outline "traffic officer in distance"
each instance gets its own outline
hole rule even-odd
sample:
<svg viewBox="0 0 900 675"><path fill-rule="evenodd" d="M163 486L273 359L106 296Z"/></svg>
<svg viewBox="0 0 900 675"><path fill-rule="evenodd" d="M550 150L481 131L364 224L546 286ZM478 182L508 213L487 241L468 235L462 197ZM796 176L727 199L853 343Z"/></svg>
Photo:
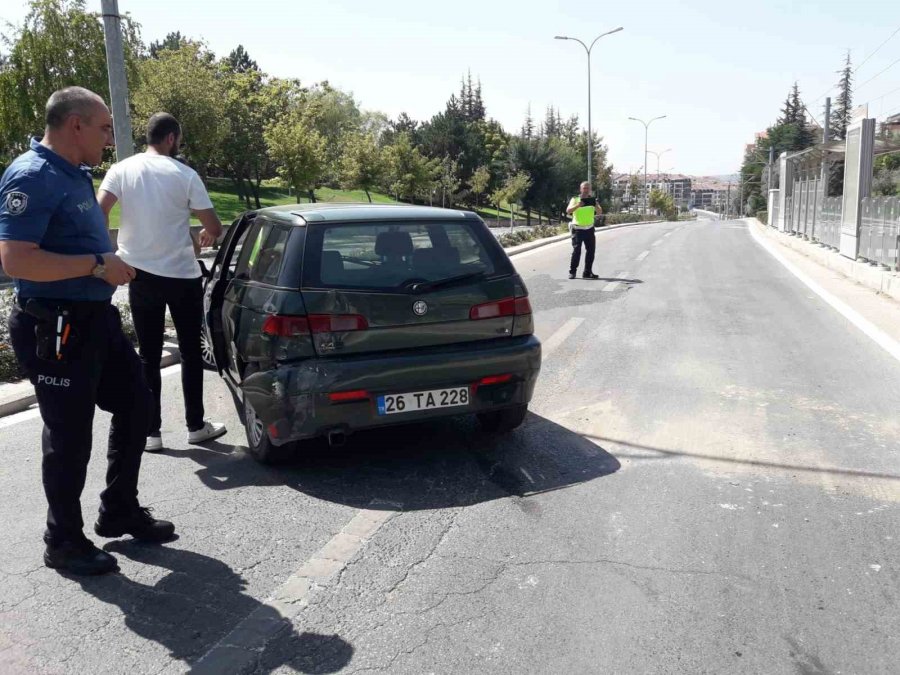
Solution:
<svg viewBox="0 0 900 675"><path fill-rule="evenodd" d="M570 261L569 279L575 279L581 256L582 244L585 249L585 262L582 277L586 279L599 279L598 275L594 274L592 270L595 254L595 219L602 211L595 198L591 196L591 187L589 182L582 182L580 186L580 195L572 198L566 210L566 214L572 216L570 227L573 250Z"/></svg>
<svg viewBox="0 0 900 675"><path fill-rule="evenodd" d="M76 86L55 91L46 104L46 131L40 143L32 139L30 150L16 158L0 179L0 261L7 274L15 279L16 299L9 322L12 345L18 361L33 384L44 425L42 475L48 505L45 565L78 574L98 574L117 570L116 558L98 548L84 535L80 501L92 446L92 428L95 406L112 413L107 455L106 489L101 493L100 515L93 529L102 537L117 537L127 534L144 541L161 542L174 538L173 523L154 519L138 502L138 477L149 420L150 396L136 352L122 330L121 319L111 300L116 286L127 284L135 275L134 269L114 255L103 214L94 195L89 166L100 165L104 148L112 144L112 121L108 108L97 94Z"/></svg>

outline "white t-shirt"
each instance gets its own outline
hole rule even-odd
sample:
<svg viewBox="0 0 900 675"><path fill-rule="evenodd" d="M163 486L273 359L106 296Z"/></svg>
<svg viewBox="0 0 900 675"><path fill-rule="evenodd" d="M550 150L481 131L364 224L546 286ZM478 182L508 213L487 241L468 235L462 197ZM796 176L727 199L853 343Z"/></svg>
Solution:
<svg viewBox="0 0 900 675"><path fill-rule="evenodd" d="M100 188L116 196L121 207L121 218L117 254L131 266L155 275L174 278L196 278L202 275L196 259L190 232L190 211L208 209L213 207L202 181L194 170L171 157L145 153L140 153L113 165L105 176Z"/></svg>

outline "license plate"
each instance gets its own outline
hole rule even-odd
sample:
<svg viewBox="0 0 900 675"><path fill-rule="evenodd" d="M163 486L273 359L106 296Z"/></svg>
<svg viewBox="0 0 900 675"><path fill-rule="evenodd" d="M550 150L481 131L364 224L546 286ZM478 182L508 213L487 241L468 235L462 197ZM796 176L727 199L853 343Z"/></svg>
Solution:
<svg viewBox="0 0 900 675"><path fill-rule="evenodd" d="M458 387L454 388L380 396L377 399L378 415L384 415L413 412L424 410L453 407L461 407L469 405L469 387Z"/></svg>

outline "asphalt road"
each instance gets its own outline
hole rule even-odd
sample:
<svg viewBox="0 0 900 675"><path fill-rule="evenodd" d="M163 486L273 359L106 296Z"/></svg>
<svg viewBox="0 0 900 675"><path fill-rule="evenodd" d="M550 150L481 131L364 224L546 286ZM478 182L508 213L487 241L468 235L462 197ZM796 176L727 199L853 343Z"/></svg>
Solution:
<svg viewBox="0 0 900 675"><path fill-rule="evenodd" d="M244 435L225 386L207 374L207 415L229 423L229 435L205 448L187 446L182 434L178 376L165 376L164 432L170 451L144 459L141 500L177 525L181 539L160 549L119 541L107 545L120 559L122 574L96 579L71 580L41 566L43 505L39 471L40 422L30 413L0 421L1 542L0 671L10 673L302 672L469 673L895 673L900 659L900 415L900 364L807 289L757 245L739 222L702 221L633 226L598 235L597 281L567 280L567 243L542 248L513 259L528 285L546 355L531 414L523 428L499 440L484 435L467 419L357 435L340 451L315 443L292 465L274 469L256 465L243 451ZM95 455L83 501L91 520L102 481L107 415L97 413Z"/></svg>

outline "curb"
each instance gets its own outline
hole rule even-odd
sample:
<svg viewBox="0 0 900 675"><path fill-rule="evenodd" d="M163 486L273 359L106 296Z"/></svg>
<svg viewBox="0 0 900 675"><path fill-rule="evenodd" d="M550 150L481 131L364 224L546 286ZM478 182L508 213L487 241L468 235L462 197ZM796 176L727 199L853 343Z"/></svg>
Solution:
<svg viewBox="0 0 900 675"><path fill-rule="evenodd" d="M798 252L824 267L837 272L851 280L900 303L900 275L887 270L883 270L866 263L854 261L844 257L831 249L822 247L809 241L781 233L753 218L746 219L750 227L756 227L760 234L782 246Z"/></svg>
<svg viewBox="0 0 900 675"><path fill-rule="evenodd" d="M562 234L522 244L506 249L504 249L509 257L571 238L569 234ZM667 221L660 220L656 221L645 221L633 223L625 223L607 226L595 230L597 234L617 229L639 225L655 224L667 222L694 222L692 221Z"/></svg>
<svg viewBox="0 0 900 675"><path fill-rule="evenodd" d="M20 382L7 384L0 386L0 418L9 416L26 410L36 403L36 398L33 387L27 379ZM176 345L169 343L165 343L161 363L161 369L180 363L180 354ZM2 401L4 388L9 389L21 389L27 392L23 395L13 394L10 400Z"/></svg>

